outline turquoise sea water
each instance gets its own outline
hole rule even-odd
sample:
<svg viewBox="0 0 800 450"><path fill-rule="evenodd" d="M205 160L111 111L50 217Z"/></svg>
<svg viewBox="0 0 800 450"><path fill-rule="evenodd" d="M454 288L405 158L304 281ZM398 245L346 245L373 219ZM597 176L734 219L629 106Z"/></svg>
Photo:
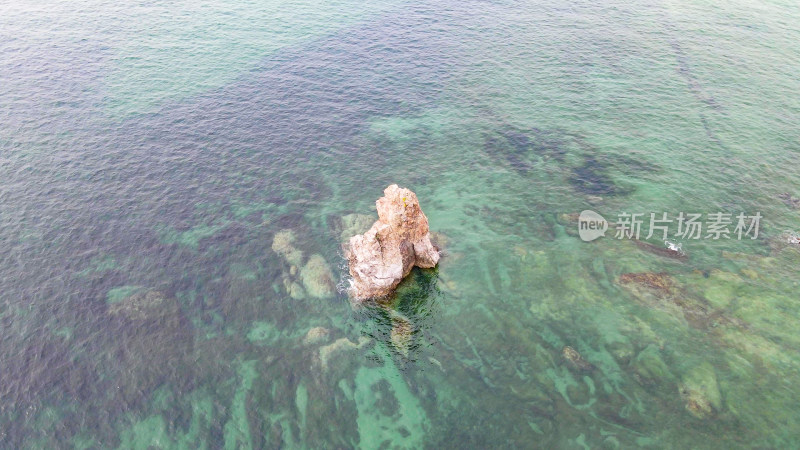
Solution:
<svg viewBox="0 0 800 450"><path fill-rule="evenodd" d="M795 2L583 1L381 1L80 2L23 0L0 6L0 448L795 448L800 446L800 307L796 272L800 254L787 233L800 230L800 130L800 8ZM444 251L436 271L414 271L389 304L358 306L324 282L326 265L341 290L348 280L340 243L375 213L374 202L391 182L415 190ZM686 258L664 253L662 239L615 239L613 225L605 237L589 243L579 239L576 215L591 208L613 222L620 213L762 214L758 239L680 239Z"/></svg>

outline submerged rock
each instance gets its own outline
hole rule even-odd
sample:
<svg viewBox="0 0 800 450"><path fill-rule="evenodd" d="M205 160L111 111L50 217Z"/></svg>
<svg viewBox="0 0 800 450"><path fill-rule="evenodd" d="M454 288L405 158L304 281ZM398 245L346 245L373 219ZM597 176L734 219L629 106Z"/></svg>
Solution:
<svg viewBox="0 0 800 450"><path fill-rule="evenodd" d="M786 193L778 194L778 198L782 200L788 206L793 209L800 209L800 198L795 197L790 193Z"/></svg>
<svg viewBox="0 0 800 450"><path fill-rule="evenodd" d="M647 386L673 381L673 377L667 365L662 358L659 350L654 344L649 345L639 353L631 365L634 374L634 378L641 384Z"/></svg>
<svg viewBox="0 0 800 450"><path fill-rule="evenodd" d="M656 255L681 261L686 261L688 258L687 254L677 246L670 244L666 247L662 247L651 244L647 242L635 239L633 241L637 247L645 251Z"/></svg>
<svg viewBox="0 0 800 450"><path fill-rule="evenodd" d="M288 285L287 290L291 298L297 300L304 299L306 294L302 286L301 286L296 282L289 282Z"/></svg>
<svg viewBox="0 0 800 450"><path fill-rule="evenodd" d="M575 212L571 213L561 213L557 215L557 220L559 224L566 225L575 225L576 227L579 222L580 213Z"/></svg>
<svg viewBox="0 0 800 450"><path fill-rule="evenodd" d="M430 233L431 237L431 241L435 247L441 252L449 246L450 238L443 233L439 232L431 231Z"/></svg>
<svg viewBox="0 0 800 450"><path fill-rule="evenodd" d="M397 351L405 357L408 357L413 338L413 326L407 317L395 311L391 311L391 317L392 327L390 335L392 344Z"/></svg>
<svg viewBox="0 0 800 450"><path fill-rule="evenodd" d="M332 343L319 348L318 353L319 360L323 369L327 370L329 366L329 362L334 358L345 352L352 350L358 350L366 347L373 342L372 340L364 336L360 336L357 343L354 343L349 339L345 337L338 339Z"/></svg>
<svg viewBox="0 0 800 450"><path fill-rule="evenodd" d="M175 316L178 308L175 299L169 299L160 292L153 290L141 291L127 297L120 301L110 304L108 310L109 314L116 316L120 316L130 320L156 320L170 316Z"/></svg>
<svg viewBox="0 0 800 450"><path fill-rule="evenodd" d="M309 330L303 340L304 345L313 345L325 342L329 339L330 334L330 330L321 326L317 326Z"/></svg>
<svg viewBox="0 0 800 450"><path fill-rule="evenodd" d="M669 295L674 293L676 289L676 283L667 273L663 272L659 273L644 272L642 273L625 273L619 276L619 282L624 285L641 286L658 292L664 295Z"/></svg>
<svg viewBox="0 0 800 450"><path fill-rule="evenodd" d="M277 232L273 239L272 250L281 256L290 264L294 266L302 265L303 255L302 251L294 247L295 235L293 231L288 229Z"/></svg>
<svg viewBox="0 0 800 450"><path fill-rule="evenodd" d="M702 294L695 292L697 287L688 288L666 273L642 272L644 273L624 273L618 279L618 283L639 301L649 306L673 313L682 315L687 324L700 329L712 329L722 325L740 328L746 327L742 321L728 314L724 308L718 309ZM712 297L714 301L723 303L715 306L724 306L726 293L720 293L720 298ZM718 285L720 280L709 280Z"/></svg>
<svg viewBox="0 0 800 450"><path fill-rule="evenodd" d="M318 254L314 254L309 259L305 266L301 269L300 274L305 290L311 297L318 298L323 298L332 297L335 292L335 284L332 272L324 258Z"/></svg>
<svg viewBox="0 0 800 450"><path fill-rule="evenodd" d="M362 234L370 228L374 222L374 217L366 214L347 214L349 215L342 216L340 222L339 227L340 231L339 234L341 242L347 242L353 235Z"/></svg>
<svg viewBox="0 0 800 450"><path fill-rule="evenodd" d="M708 418L721 409L722 403L721 397L714 369L707 361L693 368L682 378L679 390L681 396L685 403L685 407L692 415L700 419Z"/></svg>
<svg viewBox="0 0 800 450"><path fill-rule="evenodd" d="M350 292L355 299L362 300L384 296L390 293L411 270L414 265L423 268L435 268L440 256L438 250L432 243L427 218L421 209L417 197L411 190L392 185L384 189L384 195L376 203L379 218L366 233L352 237L347 245L346 253L352 278Z"/></svg>
<svg viewBox="0 0 800 450"><path fill-rule="evenodd" d="M123 397L117 400L132 404L138 402L153 390L167 382L174 383L180 388L191 381L191 377L187 378L184 364L192 353L193 341L192 334L187 322L181 313L178 300L155 290L140 290L120 300L115 301L108 306L108 316L113 322L114 335L107 344L108 350L99 355L101 365L109 368L108 379L112 380L116 394Z"/></svg>
<svg viewBox="0 0 800 450"><path fill-rule="evenodd" d="M295 234L293 230L285 229L275 234L272 245L272 249L285 260L289 268L283 272L283 285L286 291L292 299L304 299L307 295L316 298L326 298L334 296L336 288L332 271L323 257L318 254L311 255L306 262L302 251L295 247Z"/></svg>
<svg viewBox="0 0 800 450"><path fill-rule="evenodd" d="M568 364L571 368L579 372L588 372L592 371L595 367L590 363L583 358L575 349L569 346L565 346L562 350L562 355L564 359Z"/></svg>
<svg viewBox="0 0 800 450"><path fill-rule="evenodd" d="M626 339L624 340L619 340L611 342L607 342L606 347L607 351L611 354L618 363L623 365L628 364L635 354L635 350L633 344Z"/></svg>

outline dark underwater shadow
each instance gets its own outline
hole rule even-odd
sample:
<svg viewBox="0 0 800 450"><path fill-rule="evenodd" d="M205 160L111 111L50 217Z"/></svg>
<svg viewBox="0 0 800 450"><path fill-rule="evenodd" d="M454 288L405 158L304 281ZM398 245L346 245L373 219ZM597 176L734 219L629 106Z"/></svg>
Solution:
<svg viewBox="0 0 800 450"><path fill-rule="evenodd" d="M363 323L363 334L373 339L379 344L375 346L375 352L386 352L382 355L376 355L376 359L382 356L392 357L401 368L414 363L419 359L422 351L432 343L427 333L436 323L442 293L438 286L438 268L422 269L415 267L411 272L400 284L391 296L363 304L357 311Z"/></svg>

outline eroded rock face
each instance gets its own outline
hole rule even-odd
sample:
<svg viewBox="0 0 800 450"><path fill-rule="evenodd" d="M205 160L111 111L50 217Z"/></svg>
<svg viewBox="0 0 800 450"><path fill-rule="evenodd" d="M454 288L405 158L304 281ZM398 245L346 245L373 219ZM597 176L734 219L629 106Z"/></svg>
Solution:
<svg viewBox="0 0 800 450"><path fill-rule="evenodd" d="M379 218L366 233L352 237L346 247L346 256L349 262L349 270L352 277L350 292L351 296L359 300L381 297L390 293L411 270L414 266L429 268L435 267L439 260L439 252L432 243L427 218L421 209L417 197L411 190L392 185L384 189L384 196L377 200L376 204Z"/></svg>

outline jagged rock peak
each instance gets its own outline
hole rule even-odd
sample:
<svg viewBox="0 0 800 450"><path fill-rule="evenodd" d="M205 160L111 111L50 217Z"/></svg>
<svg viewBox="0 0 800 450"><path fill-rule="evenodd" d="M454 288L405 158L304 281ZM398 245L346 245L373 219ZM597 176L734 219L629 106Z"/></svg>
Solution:
<svg viewBox="0 0 800 450"><path fill-rule="evenodd" d="M345 253L349 263L349 271L352 278L349 292L352 297L358 300L381 297L389 294L411 270L414 266L429 268L435 267L440 257L438 249L432 244L427 218L420 207L416 194L410 190L393 184L384 189L384 196L375 201L379 218L365 234L353 236L346 245Z"/></svg>

